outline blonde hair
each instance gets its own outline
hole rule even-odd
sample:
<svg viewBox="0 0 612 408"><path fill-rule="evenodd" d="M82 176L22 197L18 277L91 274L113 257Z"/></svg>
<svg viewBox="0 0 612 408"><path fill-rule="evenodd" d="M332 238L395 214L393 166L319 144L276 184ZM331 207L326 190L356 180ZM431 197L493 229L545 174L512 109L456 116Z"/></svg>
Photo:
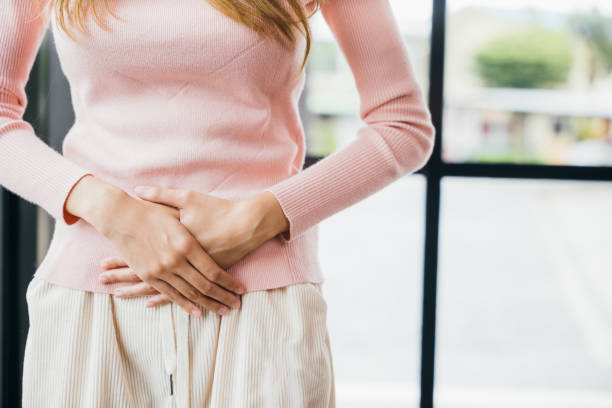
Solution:
<svg viewBox="0 0 612 408"><path fill-rule="evenodd" d="M322 2L327 0L307 0L315 3L315 7L311 14L307 15L301 0L204 0L230 18L251 28L260 36L271 37L285 45L294 47L297 40L293 30L294 25L305 36L306 42L305 55L297 75L304 69L311 47L312 37L308 19L319 9ZM109 0L43 0L54 7L59 27L71 38L75 40L67 26L76 26L81 32L86 33L85 20L91 9L94 19L99 26L106 29L102 21L99 9L100 3L103 3L105 10L117 19L122 20L110 9ZM35 0L37 9L41 12L40 0ZM288 8L282 4L287 2Z"/></svg>

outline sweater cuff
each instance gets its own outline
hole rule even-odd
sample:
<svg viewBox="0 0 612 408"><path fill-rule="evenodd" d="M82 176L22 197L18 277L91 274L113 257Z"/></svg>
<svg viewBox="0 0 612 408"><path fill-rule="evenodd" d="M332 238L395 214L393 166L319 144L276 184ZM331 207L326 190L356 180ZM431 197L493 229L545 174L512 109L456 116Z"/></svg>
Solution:
<svg viewBox="0 0 612 408"><path fill-rule="evenodd" d="M78 218L64 212L66 199L76 183L87 174L93 174L89 170L72 161L50 147L36 136L33 129L29 123L21 121L15 121L0 127L0 151L2 158L0 162L0 185L20 196L24 199L41 207L58 222L62 222L68 225L73 224Z"/></svg>
<svg viewBox="0 0 612 408"><path fill-rule="evenodd" d="M93 174L91 173L82 174L82 171L79 171L72 176L71 174L69 181L75 177L79 177L72 184L68 184L67 187L69 187L68 192L64 196L62 207L62 218L66 225L71 225L75 223L81 219L81 218L69 212L66 208L66 203L69 196L72 191L78 182L85 177L89 175L93 176ZM70 181L67 182L70 183Z"/></svg>
<svg viewBox="0 0 612 408"><path fill-rule="evenodd" d="M304 217L311 208L312 203L299 192L303 186L300 177L293 176L283 180L276 184L265 189L275 195L289 223L289 228L285 231L279 234L280 240L285 243L292 242L309 229L311 225L307 225Z"/></svg>
<svg viewBox="0 0 612 408"><path fill-rule="evenodd" d="M287 206L288 199L286 195L283 191L280 183L275 185L264 190L272 193L276 198L279 203L282 210L289 223L289 228L278 235L281 241L285 243L291 242L298 232L296 226L297 222L292 210Z"/></svg>

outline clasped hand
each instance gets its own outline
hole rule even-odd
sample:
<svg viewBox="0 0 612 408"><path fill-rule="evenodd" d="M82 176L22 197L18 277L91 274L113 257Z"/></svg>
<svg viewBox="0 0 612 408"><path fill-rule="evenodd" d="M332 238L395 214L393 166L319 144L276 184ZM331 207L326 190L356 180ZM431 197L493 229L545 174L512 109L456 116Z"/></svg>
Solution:
<svg viewBox="0 0 612 408"><path fill-rule="evenodd" d="M235 202L192 191L141 186L134 189L144 205L154 207L149 219L141 220L152 224L145 227L154 229L153 234L161 233L167 244L165 248L160 248L162 261L146 267L135 251L127 252L129 259L119 256L104 259L101 265L103 272L98 276L103 284L127 282L132 283L116 289L114 294L119 297L151 296L146 307L158 306L173 301L193 316L200 316L200 309L195 305L200 305L219 314L225 314L228 310L225 305L236 308L240 307L239 295L245 292L245 288L225 270L287 227L286 219L280 217L280 208L271 193L266 192L251 199ZM181 234L179 239L174 236L171 240L166 227L154 228L169 215L178 219L191 234ZM271 211L276 211L274 217L270 216ZM131 232L134 228L125 228ZM127 234L126 240L132 238ZM114 241L122 241L115 237Z"/></svg>

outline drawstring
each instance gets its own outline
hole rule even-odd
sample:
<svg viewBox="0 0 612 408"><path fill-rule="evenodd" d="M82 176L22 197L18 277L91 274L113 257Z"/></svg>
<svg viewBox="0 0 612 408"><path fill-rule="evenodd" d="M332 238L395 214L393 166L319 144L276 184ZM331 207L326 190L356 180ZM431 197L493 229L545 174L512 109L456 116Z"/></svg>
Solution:
<svg viewBox="0 0 612 408"><path fill-rule="evenodd" d="M162 312L160 318L160 329L162 341L162 347L164 356L164 362L169 383L169 393L174 396L175 390L174 382L176 378L176 368L177 364L176 357L176 347L173 323L172 310L172 303L168 303L162 306Z"/></svg>
<svg viewBox="0 0 612 408"><path fill-rule="evenodd" d="M164 360L168 382L168 393L175 399L177 408L189 408L190 381L189 377L189 314L171 302L161 306L163 308L160 323L160 327Z"/></svg>
<svg viewBox="0 0 612 408"><path fill-rule="evenodd" d="M190 404L190 386L191 382L189 376L189 323L190 315L181 308L176 305L173 305L178 315L177 334L177 351L178 381L177 396L178 406L181 408L189 408Z"/></svg>

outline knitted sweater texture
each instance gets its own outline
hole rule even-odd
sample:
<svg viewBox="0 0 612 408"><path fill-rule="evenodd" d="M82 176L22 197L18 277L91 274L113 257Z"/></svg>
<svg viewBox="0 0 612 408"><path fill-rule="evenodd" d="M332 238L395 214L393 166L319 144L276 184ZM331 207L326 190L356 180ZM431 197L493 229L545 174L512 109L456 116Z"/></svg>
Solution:
<svg viewBox="0 0 612 408"><path fill-rule="evenodd" d="M108 31L97 25L91 16L87 22L88 36L73 30L78 41L74 41L56 26L54 13L38 16L33 0L0 0L0 185L45 209L56 221L51 245L36 273L52 283L76 289L106 293L123 284L103 285L98 280L101 259L117 254L110 242L87 222L64 211L64 203L73 185L87 173L120 187L136 198L132 188L140 184L193 190L230 200L242 200L266 190L274 193L290 223L290 230L268 241L228 269L249 291L276 288L295 283L324 281L318 258L318 223L425 165L434 144L434 128L388 0L326 0L320 9L352 71L360 99L360 117L364 122L353 142L304 170L305 135L297 107L307 72L292 82L304 55L306 41L302 35L293 50L272 39L259 37L254 31L222 14L204 0L111 1L111 6L121 20L103 13ZM69 82L75 120L63 142L61 155L43 143L23 116L27 103L25 87L42 40L50 26L62 68ZM306 10L315 10L313 1L304 0Z"/></svg>

